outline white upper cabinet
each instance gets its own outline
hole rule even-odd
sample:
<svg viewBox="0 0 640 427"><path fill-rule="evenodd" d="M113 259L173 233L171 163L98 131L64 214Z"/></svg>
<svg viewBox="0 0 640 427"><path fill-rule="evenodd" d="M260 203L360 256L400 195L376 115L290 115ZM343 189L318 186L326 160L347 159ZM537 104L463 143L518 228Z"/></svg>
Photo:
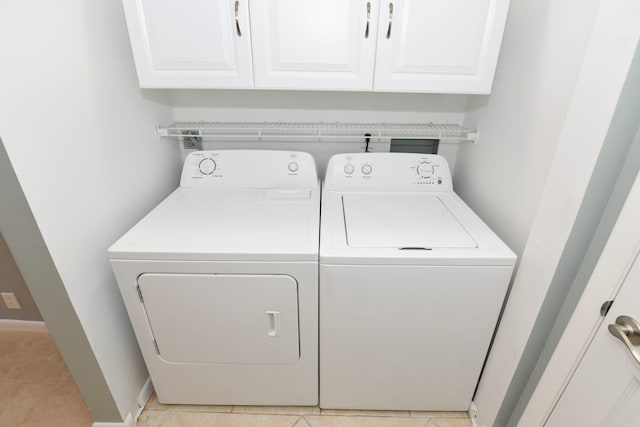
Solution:
<svg viewBox="0 0 640 427"><path fill-rule="evenodd" d="M509 0L382 0L380 4L380 23L378 35L374 90L396 92L490 93L508 9Z"/></svg>
<svg viewBox="0 0 640 427"><path fill-rule="evenodd" d="M378 21L378 0L252 0L250 4L255 88L317 89L340 90L372 90Z"/></svg>
<svg viewBox="0 0 640 427"><path fill-rule="evenodd" d="M368 91L485 94L490 93L510 0L123 0L140 87L190 88L237 88Z"/></svg>
<svg viewBox="0 0 640 427"><path fill-rule="evenodd" d="M253 87L253 75L248 0L123 0L124 8L140 86L148 88L249 88Z"/></svg>

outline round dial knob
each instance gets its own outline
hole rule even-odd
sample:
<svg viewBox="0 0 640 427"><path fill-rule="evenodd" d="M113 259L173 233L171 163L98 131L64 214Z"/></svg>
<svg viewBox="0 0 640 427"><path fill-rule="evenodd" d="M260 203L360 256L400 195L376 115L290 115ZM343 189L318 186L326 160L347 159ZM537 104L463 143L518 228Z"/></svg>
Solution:
<svg viewBox="0 0 640 427"><path fill-rule="evenodd" d="M216 169L216 164L214 160L210 158L205 158L199 162L199 169L201 173L205 175L209 175L213 173Z"/></svg>
<svg viewBox="0 0 640 427"><path fill-rule="evenodd" d="M366 175L368 175L372 173L372 166L367 164L366 164L362 166L362 173Z"/></svg>
<svg viewBox="0 0 640 427"><path fill-rule="evenodd" d="M354 166L352 164L348 164L344 166L344 172L349 175L353 173L354 171Z"/></svg>
<svg viewBox="0 0 640 427"><path fill-rule="evenodd" d="M427 178L429 177L434 173L434 169L432 165L426 162L423 162L418 165L417 170L418 175L423 178Z"/></svg>
<svg viewBox="0 0 640 427"><path fill-rule="evenodd" d="M288 169L290 172L294 172L298 171L299 167L298 163L296 162L290 162L288 165Z"/></svg>

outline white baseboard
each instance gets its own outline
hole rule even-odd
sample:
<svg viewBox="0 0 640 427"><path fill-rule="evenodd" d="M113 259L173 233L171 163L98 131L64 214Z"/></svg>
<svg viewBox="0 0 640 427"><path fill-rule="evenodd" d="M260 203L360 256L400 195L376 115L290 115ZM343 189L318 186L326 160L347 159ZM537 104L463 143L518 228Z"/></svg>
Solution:
<svg viewBox="0 0 640 427"><path fill-rule="evenodd" d="M35 332L49 332L44 321L28 321L24 320L4 319L0 319L0 330L28 331Z"/></svg>
<svg viewBox="0 0 640 427"><path fill-rule="evenodd" d="M109 422L94 422L91 427L135 427L136 421L133 417L131 413L130 412L124 422L115 423Z"/></svg>
<svg viewBox="0 0 640 427"><path fill-rule="evenodd" d="M153 385L152 384L150 376L143 386L141 391L138 396L137 403L138 401L136 413L134 415L136 421L144 409L145 406L151 397L151 396L154 391Z"/></svg>
<svg viewBox="0 0 640 427"><path fill-rule="evenodd" d="M127 416L123 422L115 423L95 422L91 427L135 427L137 420L151 396L154 390L150 377L144 384L138 396L135 407Z"/></svg>
<svg viewBox="0 0 640 427"><path fill-rule="evenodd" d="M124 422L120 423L116 423L98 422L94 422L92 425L92 427L127 427L125 423Z"/></svg>
<svg viewBox="0 0 640 427"><path fill-rule="evenodd" d="M469 408L468 413L472 423L473 427L484 427L480 421L478 419L477 413L478 411L476 406L474 402L472 401Z"/></svg>
<svg viewBox="0 0 640 427"><path fill-rule="evenodd" d="M131 413L129 413L123 424L124 424L124 427L135 427L137 421L137 417L135 416Z"/></svg>

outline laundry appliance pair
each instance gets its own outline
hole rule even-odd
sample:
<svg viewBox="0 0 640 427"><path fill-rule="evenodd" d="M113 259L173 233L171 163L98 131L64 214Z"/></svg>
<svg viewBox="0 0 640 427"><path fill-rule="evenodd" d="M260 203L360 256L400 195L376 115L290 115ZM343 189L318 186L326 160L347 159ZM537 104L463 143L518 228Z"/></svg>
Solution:
<svg viewBox="0 0 640 427"><path fill-rule="evenodd" d="M179 188L108 249L118 285L159 400L163 403L263 405L318 405L328 408L438 410L467 410L493 333L515 260L515 256L453 192L447 161L438 155L361 153L335 155L329 162L322 197L313 158L303 152L222 150L193 152L186 157Z"/></svg>

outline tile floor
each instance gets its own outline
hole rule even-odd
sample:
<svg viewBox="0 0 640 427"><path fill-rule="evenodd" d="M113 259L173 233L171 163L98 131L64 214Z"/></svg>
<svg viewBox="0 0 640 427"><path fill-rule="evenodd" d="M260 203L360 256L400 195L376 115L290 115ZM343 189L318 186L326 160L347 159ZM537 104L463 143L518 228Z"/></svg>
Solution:
<svg viewBox="0 0 640 427"><path fill-rule="evenodd" d="M93 423L93 419L49 333L43 332L0 330L0 427L46 427L52 426L77 427L90 427Z"/></svg>
<svg viewBox="0 0 640 427"><path fill-rule="evenodd" d="M384 411L327 410L316 407L270 407L248 406L211 406L189 405L164 405L158 402L155 393L146 406L138 421L137 427L472 427L471 421L465 412Z"/></svg>
<svg viewBox="0 0 640 427"><path fill-rule="evenodd" d="M13 331L0 330L0 427L92 427L93 419L48 332ZM206 406L198 405L164 405L159 403L154 393L137 422L137 427L453 427L472 427L466 412L381 411L358 411L326 410L315 407Z"/></svg>

